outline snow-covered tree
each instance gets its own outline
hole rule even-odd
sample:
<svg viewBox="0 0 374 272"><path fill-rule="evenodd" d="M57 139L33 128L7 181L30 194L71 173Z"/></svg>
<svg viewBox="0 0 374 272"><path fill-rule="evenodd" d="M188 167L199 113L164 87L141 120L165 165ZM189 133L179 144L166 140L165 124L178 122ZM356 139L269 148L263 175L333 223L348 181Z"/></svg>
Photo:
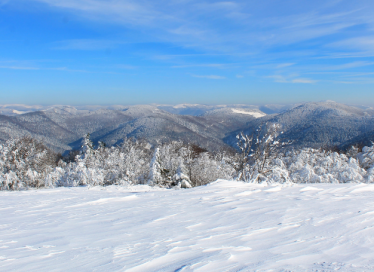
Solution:
<svg viewBox="0 0 374 272"><path fill-rule="evenodd" d="M360 166L358 162L355 158L349 158L344 154L339 154L336 152L308 148L297 151L291 151L287 153L283 160L286 165L291 181L297 183L336 183L359 182L365 182L366 171L362 168Z"/></svg>
<svg viewBox="0 0 374 272"><path fill-rule="evenodd" d="M269 124L267 123L262 125L250 136L241 133L237 136L238 142L238 146L241 151L237 165L238 175L237 179L240 180L254 182L261 182L267 180L268 176L272 176L274 168L273 169L274 160L279 154L280 149L288 143L279 141L278 136L282 134L280 125L273 123Z"/></svg>
<svg viewBox="0 0 374 272"><path fill-rule="evenodd" d="M0 168L2 177L1 178L2 182L0 185L1 188L7 190L16 190L22 188L34 187L38 188L46 186L45 181L46 176L51 172L56 165L58 155L53 152L42 144L31 138L25 137L27 138L13 139L0 146Z"/></svg>
<svg viewBox="0 0 374 272"><path fill-rule="evenodd" d="M150 170L149 174L148 185L152 185L150 186L157 185L163 185L164 183L164 181L162 177L162 169L160 163L160 154L159 148L156 148L154 152L154 154L152 160L150 164Z"/></svg>
<svg viewBox="0 0 374 272"><path fill-rule="evenodd" d="M190 179L188 175L187 174L187 170L184 164L182 159L181 159L175 175L174 176L173 181L174 179L174 184L172 185L175 185L181 188L190 188L192 187Z"/></svg>

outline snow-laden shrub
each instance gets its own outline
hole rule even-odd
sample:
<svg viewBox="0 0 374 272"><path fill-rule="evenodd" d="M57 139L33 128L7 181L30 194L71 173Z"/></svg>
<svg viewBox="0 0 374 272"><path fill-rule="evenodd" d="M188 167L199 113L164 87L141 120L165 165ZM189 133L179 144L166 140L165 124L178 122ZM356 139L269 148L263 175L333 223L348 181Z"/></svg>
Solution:
<svg viewBox="0 0 374 272"><path fill-rule="evenodd" d="M328 151L307 148L296 152L288 152L284 159L285 164L289 173L290 181L297 183L336 183L359 182L365 181L366 171L360 167L358 161L354 158L348 158L346 155Z"/></svg>
<svg viewBox="0 0 374 272"><path fill-rule="evenodd" d="M102 144L95 150L92 143L89 139L89 134L84 138L81 154L76 156L76 161L65 165L62 172L59 168L57 173L55 174L59 176L56 186L75 186L88 185L95 186L114 185L112 184L120 185L143 184L145 180L146 173L148 172L149 158L149 149L145 143L129 139L125 139L121 146L108 148Z"/></svg>
<svg viewBox="0 0 374 272"><path fill-rule="evenodd" d="M263 181L265 181L268 183L283 183L290 182L289 172L287 169L283 160L279 158L275 158L271 160L271 166L272 164L271 170L267 174L262 176Z"/></svg>
<svg viewBox="0 0 374 272"><path fill-rule="evenodd" d="M150 165L150 169L148 179L148 185L156 185L162 187L171 187L180 185L182 175L184 178L185 176L184 180L189 183L189 174L186 168L186 163L188 166L192 157L192 150L186 145L180 141L174 141L169 143L165 143L157 147L154 152Z"/></svg>
<svg viewBox="0 0 374 272"><path fill-rule="evenodd" d="M238 158L238 168L237 166L238 174L237 179L240 180L257 183L260 182L282 182L288 182L288 175L283 162L279 159L279 155L281 155L281 150L290 143L286 141L280 141L279 136L282 134L280 125L275 123L265 123L257 128L251 136L241 133L237 135L238 143L237 142L238 147L241 151L241 155Z"/></svg>
<svg viewBox="0 0 374 272"><path fill-rule="evenodd" d="M287 182L300 183L337 183L360 182L373 182L374 167L367 171L361 167L359 161L353 157L349 158L344 154L339 154L335 152L326 151L319 149L306 148L296 151L288 151L285 155L277 154L277 157L271 157L265 162L261 172L254 166L250 164L246 165L246 172L249 177L248 182L259 183L265 182L268 183L283 183ZM363 156L369 156L367 152Z"/></svg>
<svg viewBox="0 0 374 272"><path fill-rule="evenodd" d="M374 167L374 143L373 145L369 147L367 146L363 147L362 152L360 152L357 156L358 159L361 166L362 167L365 169L370 169Z"/></svg>
<svg viewBox="0 0 374 272"><path fill-rule="evenodd" d="M357 158L361 167L366 170L367 174L366 175L366 182L370 183L374 183L374 144L371 145L373 146L367 147L369 146L364 147L361 152L357 154Z"/></svg>
<svg viewBox="0 0 374 272"><path fill-rule="evenodd" d="M13 139L0 146L0 190L17 190L23 188L37 188L49 186L48 182L46 182L46 178L53 170L56 167L57 155L42 144L31 138L26 137L21 139Z"/></svg>
<svg viewBox="0 0 374 272"><path fill-rule="evenodd" d="M171 187L175 186L182 187L191 187L204 185L220 178L223 179L232 179L235 174L235 170L231 163L232 158L225 154L224 152L215 154L210 153L193 145L187 145L180 141L175 141L170 143L164 144L156 148L150 165L149 179L148 184L153 185L157 185L163 187Z"/></svg>
<svg viewBox="0 0 374 272"><path fill-rule="evenodd" d="M224 154L213 156L206 152L205 152L198 155L193 161L190 166L191 170L191 179L193 186L199 186L204 185L217 180L218 179L231 179L236 175L234 167L230 164L230 157L224 155Z"/></svg>

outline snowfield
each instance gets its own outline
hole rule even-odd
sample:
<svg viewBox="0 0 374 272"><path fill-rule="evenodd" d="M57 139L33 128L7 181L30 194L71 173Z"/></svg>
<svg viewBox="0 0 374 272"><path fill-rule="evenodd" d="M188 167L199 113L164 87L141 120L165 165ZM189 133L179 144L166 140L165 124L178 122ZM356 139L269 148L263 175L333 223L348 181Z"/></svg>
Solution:
<svg viewBox="0 0 374 272"><path fill-rule="evenodd" d="M94 187L62 188L11 192L0 191L0 271L238 271L374 271L374 185L362 184L303 184L263 185L221 180L208 185L191 189L159 189L146 186L122 187Z"/></svg>

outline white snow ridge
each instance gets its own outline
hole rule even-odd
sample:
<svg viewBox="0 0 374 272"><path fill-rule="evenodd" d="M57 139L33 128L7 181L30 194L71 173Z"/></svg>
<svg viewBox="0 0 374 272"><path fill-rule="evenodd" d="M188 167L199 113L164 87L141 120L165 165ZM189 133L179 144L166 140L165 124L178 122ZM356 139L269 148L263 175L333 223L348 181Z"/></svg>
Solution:
<svg viewBox="0 0 374 272"><path fill-rule="evenodd" d="M61 188L12 192L0 191L0 271L338 271L374 271L374 208L373 195L374 185L362 184L288 184L271 186L221 180L208 185L186 190L159 189L146 186L120 187L91 187Z"/></svg>

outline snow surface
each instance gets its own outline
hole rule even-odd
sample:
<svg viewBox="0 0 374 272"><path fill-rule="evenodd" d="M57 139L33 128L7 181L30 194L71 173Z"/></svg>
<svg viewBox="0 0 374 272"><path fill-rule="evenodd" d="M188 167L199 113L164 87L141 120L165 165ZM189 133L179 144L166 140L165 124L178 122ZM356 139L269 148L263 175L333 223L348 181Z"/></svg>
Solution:
<svg viewBox="0 0 374 272"><path fill-rule="evenodd" d="M374 204L373 197L374 185L360 184L331 184L277 185L269 186L230 181L218 181L209 185L186 190L158 189L146 186L122 187L99 187L61 188L12 192L6 191L0 192L0 271L293 271L374 271Z"/></svg>
<svg viewBox="0 0 374 272"><path fill-rule="evenodd" d="M249 111L234 109L231 110L235 113L237 113L251 115L255 117L255 118L259 118L265 116L266 116L266 114L258 112Z"/></svg>

